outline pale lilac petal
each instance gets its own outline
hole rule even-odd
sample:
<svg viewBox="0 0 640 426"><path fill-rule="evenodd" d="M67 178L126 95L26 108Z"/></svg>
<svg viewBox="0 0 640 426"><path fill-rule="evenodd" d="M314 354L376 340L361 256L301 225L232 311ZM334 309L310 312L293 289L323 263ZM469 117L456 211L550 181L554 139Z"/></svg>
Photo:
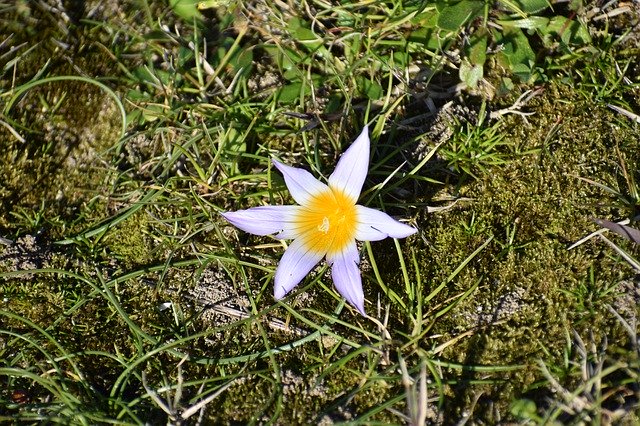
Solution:
<svg viewBox="0 0 640 426"><path fill-rule="evenodd" d="M275 273L274 294L275 299L278 300L282 298L298 284L314 267L324 256L324 253L319 253L309 249L309 245L305 243L303 239L300 238L293 241L287 249L281 259Z"/></svg>
<svg viewBox="0 0 640 426"><path fill-rule="evenodd" d="M364 297L360 272L358 265L359 261L359 255L355 241L350 244L340 253L328 255L327 260L332 266L332 277L336 288L341 295L359 311L362 315L366 316L364 305Z"/></svg>
<svg viewBox="0 0 640 426"><path fill-rule="evenodd" d="M273 163L276 167L283 175L288 189L291 195L296 202L301 205L307 205L311 198L320 193L328 191L328 186L318 180L309 172L305 170L285 165L273 159Z"/></svg>
<svg viewBox="0 0 640 426"><path fill-rule="evenodd" d="M343 153L338 162L334 171L331 175L328 180L330 186L341 190L355 203L358 199L368 172L370 146L370 142L368 132L368 126L365 126L361 133L348 149Z"/></svg>
<svg viewBox="0 0 640 426"><path fill-rule="evenodd" d="M292 226L290 226L297 209L301 208L298 206L261 206L243 210L221 213L221 215L233 225L246 232L257 235L268 235L272 234L276 237L281 239L292 238Z"/></svg>
<svg viewBox="0 0 640 426"><path fill-rule="evenodd" d="M355 239L362 241L374 241L381 240L388 237L399 238L404 238L417 232L415 228L399 222L383 212L356 204L357 220Z"/></svg>

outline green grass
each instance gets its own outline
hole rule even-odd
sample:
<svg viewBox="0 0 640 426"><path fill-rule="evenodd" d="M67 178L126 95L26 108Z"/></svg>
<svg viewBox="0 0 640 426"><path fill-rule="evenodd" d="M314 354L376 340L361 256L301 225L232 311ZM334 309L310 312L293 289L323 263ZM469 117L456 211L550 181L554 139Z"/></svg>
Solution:
<svg viewBox="0 0 640 426"><path fill-rule="evenodd" d="M607 105L638 114L638 65L633 61L638 15L617 2L600 11L580 2L553 5L534 1L488 3L472 0L457 2L202 2L159 2L142 0L68 10L25 1L1 2L0 87L0 420L13 423L120 424L419 424L512 422L523 424L632 424L639 420L637 246L612 232L583 239L598 229L592 219L635 222L638 212L638 123ZM292 200L271 158L308 170L323 180L365 123L370 123L372 142L371 168L360 202L407 221L420 231L409 239L365 243L360 246L367 318L361 316L336 293L326 266L322 263L283 302L272 299L274 269L288 242L248 235L230 226L218 213L255 206L290 204Z"/></svg>

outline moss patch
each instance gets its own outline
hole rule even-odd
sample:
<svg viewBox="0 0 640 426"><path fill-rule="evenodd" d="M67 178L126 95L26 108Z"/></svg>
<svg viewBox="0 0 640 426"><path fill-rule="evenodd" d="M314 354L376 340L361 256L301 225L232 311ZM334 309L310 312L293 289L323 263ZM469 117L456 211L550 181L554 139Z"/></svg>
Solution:
<svg viewBox="0 0 640 426"><path fill-rule="evenodd" d="M589 219L596 217L619 220L632 213L620 199L579 178L585 178L628 191L623 185L621 161L636 162L640 153L637 145L638 131L604 106L595 106L577 93L559 86L551 86L528 107L534 113L525 125L518 116L504 120L503 128L513 144L530 153L519 157L467 184L460 189L460 196L472 199L447 211L425 216L422 228L429 246L420 251L422 273L427 270L436 285L449 274L476 248L489 237L493 237L491 244L469 264L439 300L454 297L481 278L481 284L472 296L434 326L433 333L442 334L441 342L473 329L468 338L444 351L445 358L464 365L497 365L532 364L537 359L558 363L573 327L580 333L588 332L601 337L606 335L625 340L604 306L613 299L603 290L634 274L631 269L612 255L610 248L596 238L571 250L567 247L598 228ZM489 386L483 391L494 401L508 401L507 394L516 395L541 377L527 369L508 377L517 387ZM449 407L453 416L460 416L462 407L469 407L474 393L468 389L464 394L456 391ZM466 381L482 377L477 373L464 373L459 379ZM616 239L618 243L635 253L637 248ZM597 205L588 200L599 200Z"/></svg>

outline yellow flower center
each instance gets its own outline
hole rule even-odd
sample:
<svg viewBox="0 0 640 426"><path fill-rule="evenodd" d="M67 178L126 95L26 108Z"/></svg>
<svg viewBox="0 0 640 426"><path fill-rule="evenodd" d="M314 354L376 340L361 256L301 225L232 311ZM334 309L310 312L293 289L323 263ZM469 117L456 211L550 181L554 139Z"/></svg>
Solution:
<svg viewBox="0 0 640 426"><path fill-rule="evenodd" d="M341 191L330 187L329 190L319 194L312 198L310 202L301 208L294 220L296 228L308 249L317 253L330 254L339 252L345 248L347 244L354 240L357 220L356 208L354 203Z"/></svg>

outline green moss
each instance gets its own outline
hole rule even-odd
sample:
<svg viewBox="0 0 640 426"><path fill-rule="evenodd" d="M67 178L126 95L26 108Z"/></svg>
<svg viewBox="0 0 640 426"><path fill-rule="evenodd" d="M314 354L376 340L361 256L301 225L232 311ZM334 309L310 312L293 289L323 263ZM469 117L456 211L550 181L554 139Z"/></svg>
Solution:
<svg viewBox="0 0 640 426"><path fill-rule="evenodd" d="M476 257L434 303L456 296L482 278L481 284L472 296L435 324L432 332L443 335L441 341L446 341L467 330L475 330L469 338L449 347L443 354L444 358L466 365L492 365L533 364L536 359L559 362L570 329L588 330L596 336L611 335L611 317L595 290L588 310L580 307L585 303L579 290L589 280L591 269L596 271L596 288L618 282L632 274L630 268L610 256L610 248L595 239L569 251L568 246L596 229L590 218L623 219L628 213L619 199L577 177L581 177L611 185L621 180L620 160L615 149L624 149L626 158L638 159L637 131L618 122L619 118L604 106L594 106L576 93L561 87L551 86L529 106L535 113L525 125L520 117L505 119L504 130L514 145L532 153L520 156L461 188L460 195L474 200L446 211L427 216L421 226L431 246L419 251L421 271L429 271L432 289L447 276L476 248L491 235L494 239L480 255ZM484 391L499 403L504 403L541 377L529 368L511 375L509 380L520 385L516 388L485 386ZM458 415L472 402L473 391L450 405L451 414ZM459 380L480 378L478 373L460 375Z"/></svg>
<svg viewBox="0 0 640 426"><path fill-rule="evenodd" d="M96 197L104 196L105 184L111 176L103 164L113 155L105 152L117 142L120 117L114 104L92 85L70 82L59 82L31 90L11 112L13 119L20 122L28 129L24 144L5 132L1 135L8 143L0 155L0 172L5 177L0 184L2 199L0 206L0 228L4 233L20 231L34 232L46 224L53 231L70 221L78 218L84 215L95 215L97 210L94 205ZM62 102L55 111L46 111L42 103L42 98L47 98L49 103ZM24 212L38 212L38 219L33 215ZM17 221L15 217L32 217Z"/></svg>
<svg viewBox="0 0 640 426"><path fill-rule="evenodd" d="M27 91L5 111L6 121L23 140L21 141L4 126L0 127L0 138L3 142L0 158L0 232L6 236L41 231L44 227L55 237L80 229L91 221L103 218L108 213L94 205L97 199L107 196L113 174L106 166L114 162L114 151L109 151L118 141L122 124L119 112L112 99L94 85L76 81L60 81L39 85ZM15 60L17 73L4 76L0 83L5 92L5 100L25 83L53 76L94 76L118 74L117 64L104 52L102 42L108 39L107 34L91 33L75 21L60 26L46 11L27 2L19 2L17 7L8 11L15 16L2 18L4 23L11 22L17 25L8 41L13 49L11 59ZM65 49L61 40L73 41ZM8 73L16 71L12 68L4 71ZM12 87L4 87L9 82Z"/></svg>
<svg viewBox="0 0 640 426"><path fill-rule="evenodd" d="M148 236L148 232L149 220L147 214L138 212L131 216L116 227L109 231L104 240L101 244L108 248L111 254L121 262L121 267L127 270L139 265L148 265L159 253L154 256L152 244Z"/></svg>

